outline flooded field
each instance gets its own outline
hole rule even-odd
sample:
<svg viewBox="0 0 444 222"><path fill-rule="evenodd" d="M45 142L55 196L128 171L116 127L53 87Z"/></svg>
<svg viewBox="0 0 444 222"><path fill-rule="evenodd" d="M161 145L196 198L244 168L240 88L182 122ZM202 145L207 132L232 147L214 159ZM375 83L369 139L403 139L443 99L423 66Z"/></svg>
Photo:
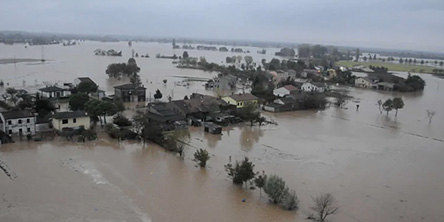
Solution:
<svg viewBox="0 0 444 222"><path fill-rule="evenodd" d="M263 113L269 118L277 122L277 126L251 127L243 124L224 128L223 135L205 134L201 128L191 128L189 137L183 139L189 143L184 160L152 144L144 145L132 142L118 142L101 135L98 141L83 144L61 141L41 142L24 142L0 146L0 164L6 169L0 172L0 221L157 221L304 221L313 196L321 192L332 192L340 206L340 212L331 218L335 221L441 221L444 216L442 209L444 198L444 100L442 99L444 80L428 75L422 75L427 85L423 92L410 93L382 92L351 88L347 88L353 99L342 109L331 107L323 111L305 111L275 114ZM0 78L12 86L22 86L24 79L27 87L35 83L69 81L78 76L88 75L110 94L115 83L108 80L104 72L109 63L126 61L130 52L126 43L84 43L83 45L70 47L54 46L45 47L45 57L51 61L46 64L23 63L0 65ZM255 163L257 171L280 175L297 194L301 202L298 212L288 212L269 204L265 196L260 197L259 192L234 186L227 177L223 167L230 159L237 160L248 157ZM173 76L189 76L208 77L216 74L193 70L176 69L170 60L138 58L137 62L142 69L141 78L151 94L158 88L167 92L174 90L174 98L180 98L193 92L211 93L197 83L189 87L175 86ZM0 58L39 58L41 48L0 45ZM401 95L406 105L395 119L394 114L380 114L375 101ZM141 55L146 50L153 58L156 53L167 54L173 52L167 44L133 44ZM206 148L211 155L207 169L199 169L192 160L192 155L197 148ZM125 50L123 57L96 57L92 52L95 48ZM205 55L208 61L223 60L228 55L218 52L190 51L191 57ZM426 110L433 110L437 113L430 125L426 116ZM172 78L165 87L161 81L165 78ZM262 55L257 55L254 59L260 61ZM251 49L254 56L257 49ZM33 50L30 56L26 50ZM361 107L356 110L357 102Z"/></svg>

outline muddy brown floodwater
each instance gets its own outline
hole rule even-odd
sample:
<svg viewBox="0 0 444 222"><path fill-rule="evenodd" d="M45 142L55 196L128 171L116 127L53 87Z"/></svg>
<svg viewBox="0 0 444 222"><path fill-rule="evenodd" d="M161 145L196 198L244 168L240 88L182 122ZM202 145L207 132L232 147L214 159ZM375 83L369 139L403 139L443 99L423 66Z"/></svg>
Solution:
<svg viewBox="0 0 444 222"><path fill-rule="evenodd" d="M274 114L264 113L267 117L277 122L277 126L252 127L245 125L225 127L221 136L204 133L202 128L190 128L189 136L182 139L189 144L184 160L152 144L143 145L136 142L118 142L102 135L98 141L84 143L75 143L63 141L33 142L20 142L0 146L0 221L16 222L27 221L45 222L50 221L225 221L304 221L313 196L321 192L332 192L341 207L339 213L331 218L335 221L357 221L361 222L384 221L442 221L444 217L442 206L444 199L444 107L443 92L444 80L428 75L422 75L428 84L423 92L410 93L382 92L351 88L346 88L354 98L342 110L332 106L323 111L304 111ZM49 58L59 58L43 66L34 64L20 63L0 66L0 77L14 86L20 86L25 79L28 83L53 77L59 80L71 79L89 72L94 79L109 92L114 84L103 77L104 65L111 62L127 59L89 56L95 48L123 48L126 43L85 43L79 47L50 47L45 53ZM248 190L233 185L227 177L223 167L229 160L230 155L233 161L248 157L255 163L257 171L264 171L268 174L277 174L284 178L290 188L295 190L300 200L300 209L296 212L289 212L269 204L265 196L260 197L258 190ZM211 93L198 84L188 87L175 87L170 81L165 87L160 80L176 75L207 77L214 74L194 70L177 70L168 61L151 59L137 61L146 72L142 73L142 79L159 79L148 84L150 90L175 91L176 99L192 92ZM379 113L376 100L402 95L406 105L395 118L393 112L388 115ZM197 168L191 158L197 148L206 148L212 156L206 169ZM33 58L15 46L0 46L0 58L13 58L14 52L24 58ZM139 50L146 49L153 55L156 51L170 53L166 48L171 45L139 44ZM207 60L216 61L223 59L223 55L201 52L206 54ZM426 116L426 109L437 111L430 125ZM70 70L57 77L58 70ZM358 102L361 106L358 112L355 107ZM41 51L33 49L36 56ZM79 66L84 61L89 66Z"/></svg>

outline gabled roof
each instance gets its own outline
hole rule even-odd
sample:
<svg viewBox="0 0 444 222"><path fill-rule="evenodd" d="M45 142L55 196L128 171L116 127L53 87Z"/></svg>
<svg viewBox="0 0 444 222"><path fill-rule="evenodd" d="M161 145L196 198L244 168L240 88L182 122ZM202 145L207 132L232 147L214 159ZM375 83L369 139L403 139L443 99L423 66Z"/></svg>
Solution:
<svg viewBox="0 0 444 222"><path fill-rule="evenodd" d="M246 101L257 100L259 99L255 96L251 94L247 93L243 94L234 94L230 96L233 100L238 101Z"/></svg>
<svg viewBox="0 0 444 222"><path fill-rule="evenodd" d="M298 90L295 86L291 85L286 85L282 87L284 88L291 92L292 91Z"/></svg>
<svg viewBox="0 0 444 222"><path fill-rule="evenodd" d="M56 119L66 119L73 118L84 117L88 116L86 112L84 111L73 111L71 112L58 112L53 115L53 118Z"/></svg>
<svg viewBox="0 0 444 222"><path fill-rule="evenodd" d="M45 92L49 92L64 91L68 89L64 89L56 86L49 86L39 89L40 91Z"/></svg>
<svg viewBox="0 0 444 222"><path fill-rule="evenodd" d="M173 103L178 109L183 110L181 111L187 114L191 112L190 111L189 107L187 103L185 103L185 100L175 100L170 102Z"/></svg>
<svg viewBox="0 0 444 222"><path fill-rule="evenodd" d="M24 110L18 110L16 111L7 111L1 112L5 120L12 119L23 118L30 117L34 117L34 116L30 111Z"/></svg>
<svg viewBox="0 0 444 222"><path fill-rule="evenodd" d="M362 79L371 83L373 83L374 80L373 80L368 77L359 77L356 79Z"/></svg>
<svg viewBox="0 0 444 222"><path fill-rule="evenodd" d="M169 105L168 103L152 103L148 105L148 111L147 115L149 119L160 122L171 122L181 120L185 119L184 118L173 110Z"/></svg>
<svg viewBox="0 0 444 222"><path fill-rule="evenodd" d="M141 86L137 86L134 84L128 83L130 84L126 84L115 86L114 88L118 89L129 90L142 89L146 89L145 87Z"/></svg>
<svg viewBox="0 0 444 222"><path fill-rule="evenodd" d="M283 98L282 98L277 99L283 102L281 103L288 104L292 104L296 102L297 101L290 97L285 97Z"/></svg>

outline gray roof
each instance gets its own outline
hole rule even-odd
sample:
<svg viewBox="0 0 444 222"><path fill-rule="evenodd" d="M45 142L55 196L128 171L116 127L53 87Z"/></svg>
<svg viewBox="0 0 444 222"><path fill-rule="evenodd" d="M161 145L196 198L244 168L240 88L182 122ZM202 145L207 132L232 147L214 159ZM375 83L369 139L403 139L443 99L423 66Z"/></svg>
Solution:
<svg viewBox="0 0 444 222"><path fill-rule="evenodd" d="M326 85L324 83L320 82L310 82L311 84L317 87L326 87Z"/></svg>
<svg viewBox="0 0 444 222"><path fill-rule="evenodd" d="M285 104L292 104L296 102L296 100L290 97L286 97L278 99L280 100Z"/></svg>
<svg viewBox="0 0 444 222"><path fill-rule="evenodd" d="M130 84L125 84L116 86L113 88L120 89L128 90L141 89L146 89L145 87L141 86L137 86L134 84L128 83Z"/></svg>
<svg viewBox="0 0 444 222"><path fill-rule="evenodd" d="M90 82L95 84L95 83L91 78L87 77L79 77L77 78L81 81L79 82Z"/></svg>
<svg viewBox="0 0 444 222"><path fill-rule="evenodd" d="M65 119L72 118L83 117L88 116L86 112L84 111L73 111L71 112L58 112L53 115L53 118L56 119Z"/></svg>
<svg viewBox="0 0 444 222"><path fill-rule="evenodd" d="M18 110L16 111L7 111L1 112L5 120L12 119L23 118L30 117L34 117L34 116L30 111L22 110Z"/></svg>
<svg viewBox="0 0 444 222"><path fill-rule="evenodd" d="M255 96L251 94L247 93L243 94L234 94L230 96L228 97L230 97L236 101L246 101L257 100L259 99Z"/></svg>
<svg viewBox="0 0 444 222"><path fill-rule="evenodd" d="M64 89L56 86L49 86L39 89L40 91L45 92L49 92L64 91L68 89Z"/></svg>

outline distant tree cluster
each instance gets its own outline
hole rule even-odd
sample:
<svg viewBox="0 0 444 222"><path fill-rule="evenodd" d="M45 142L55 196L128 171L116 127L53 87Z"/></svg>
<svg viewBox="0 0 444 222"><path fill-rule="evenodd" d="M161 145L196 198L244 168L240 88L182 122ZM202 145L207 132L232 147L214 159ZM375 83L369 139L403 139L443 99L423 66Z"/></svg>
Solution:
<svg viewBox="0 0 444 222"><path fill-rule="evenodd" d="M282 48L280 51L275 53L276 56L289 57L294 57L296 53L294 49L292 48Z"/></svg>
<svg viewBox="0 0 444 222"><path fill-rule="evenodd" d="M370 65L369 68L373 70L374 72L379 73L386 73L388 72L388 68L382 66L378 67L380 66L374 66Z"/></svg>
<svg viewBox="0 0 444 222"><path fill-rule="evenodd" d="M106 73L110 78L116 78L129 77L129 78L133 77L139 73L140 69L137 65L134 58L130 58L127 63L113 63L107 66Z"/></svg>

